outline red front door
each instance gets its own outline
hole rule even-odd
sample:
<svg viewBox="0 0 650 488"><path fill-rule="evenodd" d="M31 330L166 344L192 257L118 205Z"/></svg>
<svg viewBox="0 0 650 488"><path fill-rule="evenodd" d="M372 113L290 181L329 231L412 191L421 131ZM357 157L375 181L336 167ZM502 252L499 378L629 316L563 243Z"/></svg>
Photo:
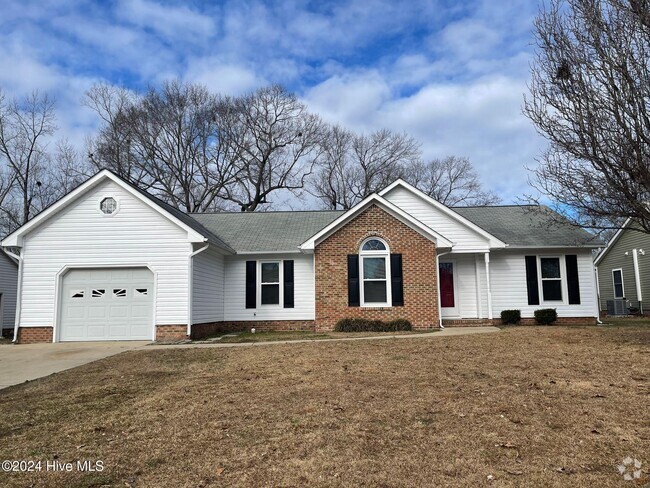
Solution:
<svg viewBox="0 0 650 488"><path fill-rule="evenodd" d="M439 275L440 283L441 303L441 307L455 307L454 292L453 269L453 263L447 262L449 263L439 263Z"/></svg>

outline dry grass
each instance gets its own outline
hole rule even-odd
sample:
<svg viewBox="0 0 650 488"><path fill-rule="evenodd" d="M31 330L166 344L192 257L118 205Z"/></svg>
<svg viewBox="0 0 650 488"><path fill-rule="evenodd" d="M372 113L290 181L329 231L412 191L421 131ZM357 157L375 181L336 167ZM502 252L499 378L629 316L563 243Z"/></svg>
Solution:
<svg viewBox="0 0 650 488"><path fill-rule="evenodd" d="M642 479L648 484L650 460L650 327L603 328L520 327L493 334L441 338L296 344L260 348L159 350L130 352L32 383L0 391L0 459L103 460L107 467L103 473L0 474L0 486L98 487L102 486L173 487L222 486L493 486L587 487L626 486L615 467L629 454L645 462Z"/></svg>
<svg viewBox="0 0 650 488"><path fill-rule="evenodd" d="M382 332L314 332L304 331L270 332L242 333L231 336L225 336L217 342L224 343L264 342L280 341L303 340L320 340L340 338L348 338L378 336L387 336L417 334L432 333L438 332L439 328L433 330Z"/></svg>

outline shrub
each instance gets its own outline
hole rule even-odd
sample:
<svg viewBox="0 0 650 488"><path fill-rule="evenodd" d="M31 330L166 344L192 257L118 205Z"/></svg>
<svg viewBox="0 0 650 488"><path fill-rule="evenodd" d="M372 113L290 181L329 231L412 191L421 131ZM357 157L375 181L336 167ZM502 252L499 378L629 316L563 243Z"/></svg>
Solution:
<svg viewBox="0 0 650 488"><path fill-rule="evenodd" d="M521 310L503 310L501 313L501 318L502 324L518 324L521 319Z"/></svg>
<svg viewBox="0 0 650 488"><path fill-rule="evenodd" d="M383 332L404 331L408 331L412 330L412 325L407 319L398 319L388 322L377 320L372 320L360 318L346 318L338 321L334 327L334 331L339 332Z"/></svg>
<svg viewBox="0 0 650 488"><path fill-rule="evenodd" d="M534 315L537 323L541 325L549 325L553 323L557 320L557 313L556 309L539 309L534 312Z"/></svg>

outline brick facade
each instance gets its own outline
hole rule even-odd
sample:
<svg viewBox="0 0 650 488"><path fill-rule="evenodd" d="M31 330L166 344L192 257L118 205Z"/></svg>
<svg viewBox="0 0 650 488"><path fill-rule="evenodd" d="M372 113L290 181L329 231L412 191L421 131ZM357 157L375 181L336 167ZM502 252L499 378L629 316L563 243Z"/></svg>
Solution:
<svg viewBox="0 0 650 488"><path fill-rule="evenodd" d="M175 325L156 325L156 336L155 340L162 342L170 342L184 340L188 339L187 330L187 325L181 324Z"/></svg>
<svg viewBox="0 0 650 488"><path fill-rule="evenodd" d="M434 243L409 227L376 205L372 205L366 210L315 247L316 330L331 330L339 319L351 317L385 320L403 318L409 320L415 329L423 329L438 327L438 312L436 248ZM349 307L347 285L347 254L357 254L362 241L371 236L377 236L389 243L390 253L402 253L404 306L376 308L372 307Z"/></svg>
<svg viewBox="0 0 650 488"><path fill-rule="evenodd" d="M53 327L20 327L18 330L17 343L23 344L40 343L52 342L53 338Z"/></svg>
<svg viewBox="0 0 650 488"><path fill-rule="evenodd" d="M274 321L240 321L220 322L218 330L220 332L248 331L252 328L255 328L257 332L282 331L315 331L315 322L311 320L276 320Z"/></svg>

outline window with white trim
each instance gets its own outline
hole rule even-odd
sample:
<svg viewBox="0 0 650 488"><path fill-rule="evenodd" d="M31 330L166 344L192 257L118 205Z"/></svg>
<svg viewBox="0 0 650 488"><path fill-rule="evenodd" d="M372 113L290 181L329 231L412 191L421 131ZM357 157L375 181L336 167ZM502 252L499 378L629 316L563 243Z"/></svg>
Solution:
<svg viewBox="0 0 650 488"><path fill-rule="evenodd" d="M109 215L114 214L117 209L117 203L115 199L111 197L107 197L102 199L100 203L100 209L104 214Z"/></svg>
<svg viewBox="0 0 650 488"><path fill-rule="evenodd" d="M623 276L622 269L613 269L612 272L613 283L614 299L625 299Z"/></svg>
<svg viewBox="0 0 650 488"><path fill-rule="evenodd" d="M386 242L378 238L374 237L368 239L362 243L360 250L361 302L361 306L390 306L390 252Z"/></svg>
<svg viewBox="0 0 650 488"><path fill-rule="evenodd" d="M260 279L259 283L260 289L260 303L262 306L267 305L279 305L280 303L281 285L281 261L263 261L259 263L260 269L259 275Z"/></svg>
<svg viewBox="0 0 650 488"><path fill-rule="evenodd" d="M556 301L563 301L563 279L561 267L561 261L559 257L540 257L539 261L540 265L540 272L543 302Z"/></svg>

